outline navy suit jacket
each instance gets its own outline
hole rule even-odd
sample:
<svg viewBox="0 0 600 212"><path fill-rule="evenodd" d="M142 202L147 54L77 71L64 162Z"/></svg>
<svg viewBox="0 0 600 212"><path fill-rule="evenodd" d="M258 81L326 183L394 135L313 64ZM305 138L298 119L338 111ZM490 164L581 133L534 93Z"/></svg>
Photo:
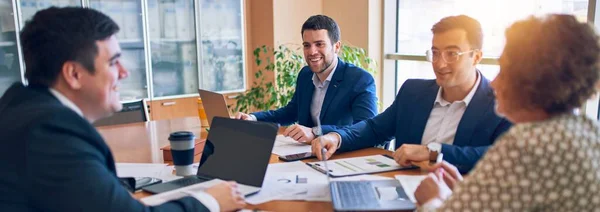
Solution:
<svg viewBox="0 0 600 212"><path fill-rule="evenodd" d="M154 207L148 207L133 198L121 184L116 176L115 165L110 149L92 125L86 120L60 102L49 92L47 87L25 87L18 82L7 90L0 100L0 135L2 146L0 150L0 197L0 211L208 211L208 209L193 197L186 197Z"/></svg>
<svg viewBox="0 0 600 212"><path fill-rule="evenodd" d="M342 61L338 57L338 64L327 90L320 113L320 119L323 133L327 133L345 126L351 125L373 117L377 114L377 106L376 87L373 77L363 69ZM317 123L313 123L310 110L315 87L312 80L313 73L307 65L298 74L295 92L291 101L285 106L279 109L254 113L252 114L260 121L274 122L283 125L289 125L295 123L308 127L314 127Z"/></svg>
<svg viewBox="0 0 600 212"><path fill-rule="evenodd" d="M339 151L347 151L370 147L384 143L394 138L396 139L396 150L403 144L421 144L423 133L434 104L439 87L434 80L422 80L412 79L406 81L401 88L393 104L382 113L375 117L336 132L342 136L342 143ZM498 117L495 113L495 97L486 78L481 75L481 81L473 97L459 123L452 146L448 144L442 144L442 151L445 160L454 165L462 172L468 172L499 136L510 128L511 123L505 119Z"/></svg>

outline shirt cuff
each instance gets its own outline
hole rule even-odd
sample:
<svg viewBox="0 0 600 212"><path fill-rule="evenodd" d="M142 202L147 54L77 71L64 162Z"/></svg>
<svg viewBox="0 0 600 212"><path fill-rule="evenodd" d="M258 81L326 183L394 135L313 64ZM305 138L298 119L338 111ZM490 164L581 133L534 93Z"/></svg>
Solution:
<svg viewBox="0 0 600 212"><path fill-rule="evenodd" d="M438 198L434 198L421 206L421 210L419 211L423 211L427 212L431 211L435 211L440 207L443 205L443 201Z"/></svg>
<svg viewBox="0 0 600 212"><path fill-rule="evenodd" d="M336 132L331 132L336 136L337 136L339 143L338 141L337 149L339 149L341 147L342 139L340 134Z"/></svg>
<svg viewBox="0 0 600 212"><path fill-rule="evenodd" d="M249 114L251 122L252 121L257 121L257 119L255 115Z"/></svg>
<svg viewBox="0 0 600 212"><path fill-rule="evenodd" d="M220 207L219 204L215 198L208 194L204 192L196 192L192 193L190 192L189 194L196 199L202 203L205 207L209 209L210 212L218 212L220 211Z"/></svg>

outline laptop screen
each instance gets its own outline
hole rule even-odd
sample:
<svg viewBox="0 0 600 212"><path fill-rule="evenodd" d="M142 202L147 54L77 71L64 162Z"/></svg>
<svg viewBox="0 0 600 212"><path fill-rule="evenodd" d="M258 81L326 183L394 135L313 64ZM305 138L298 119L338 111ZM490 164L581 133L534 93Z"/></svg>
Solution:
<svg viewBox="0 0 600 212"><path fill-rule="evenodd" d="M218 117L214 117L201 158L200 165L198 169L197 175L226 180L234 180L240 183L261 188L271 154L278 128L277 124L272 123L238 120Z"/></svg>

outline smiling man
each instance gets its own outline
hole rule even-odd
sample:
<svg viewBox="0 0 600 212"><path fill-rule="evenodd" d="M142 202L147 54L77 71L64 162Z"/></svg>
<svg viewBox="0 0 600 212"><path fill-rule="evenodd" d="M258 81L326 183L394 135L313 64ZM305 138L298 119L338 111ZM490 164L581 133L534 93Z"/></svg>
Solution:
<svg viewBox="0 0 600 212"><path fill-rule="evenodd" d="M325 156L327 158L337 151L347 151L365 148L384 143L394 138L396 139L394 158L400 165L407 166L415 162L435 160L438 154L443 153L445 160L455 165L462 172L469 171L495 140L511 126L509 122L494 113L494 96L488 81L475 67L482 60L482 45L483 35L479 22L467 16L462 15L448 17L441 20L432 27L433 37L431 49L427 51L427 58L431 62L436 76L436 80L408 80L402 85L393 104L382 113L373 118L323 136L324 145L328 151ZM321 158L321 143L312 141L314 154Z"/></svg>
<svg viewBox="0 0 600 212"><path fill-rule="evenodd" d="M303 68L298 75L293 99L281 109L259 112L250 114L238 113L235 117L239 119L273 122L283 125L295 124L287 128L283 134L301 142L311 142L317 133L315 127L319 120L322 127L322 132L327 133L372 117L377 114L377 101L375 84L372 76L363 69L347 63L338 58L341 47L340 30L336 22L329 17L322 15L316 15L310 17L303 25L301 31L303 42L303 51L305 60L308 65Z"/></svg>
<svg viewBox="0 0 600 212"><path fill-rule="evenodd" d="M0 99L0 136L3 148L0 149L0 211L210 211L229 211L243 207L245 203L234 182L225 182L197 193L153 207L149 207L134 199L121 184L116 176L115 163L109 148L91 123L101 118L109 116L122 108L119 98L119 83L128 76L128 72L122 64L120 44L115 36L119 28L112 19L93 9L72 7L60 8L52 7L37 12L32 19L27 21L20 35L26 67L27 87L20 83L13 84Z"/></svg>

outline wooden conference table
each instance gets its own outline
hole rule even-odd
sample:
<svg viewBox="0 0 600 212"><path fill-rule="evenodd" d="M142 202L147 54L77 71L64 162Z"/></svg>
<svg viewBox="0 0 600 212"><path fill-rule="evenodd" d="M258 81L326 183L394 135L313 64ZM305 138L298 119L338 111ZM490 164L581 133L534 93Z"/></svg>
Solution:
<svg viewBox="0 0 600 212"><path fill-rule="evenodd" d="M164 163L161 148L169 144L168 137L171 132L184 130L193 132L201 140L205 139L207 135L205 128L201 126L200 121L197 117L191 117L178 119L154 121L128 124L98 127L98 130L110 147L116 162L139 163ZM286 201L273 201L257 205L249 205L245 208L273 211L332 211L332 204L328 202ZM335 159L382 154L391 155L392 152L386 150L375 148L371 148L334 155L331 159ZM393 177L397 174L420 175L424 173L419 170L407 170L403 171L396 171L381 173L376 175L388 177ZM137 192L133 195L138 199L144 197L152 195L146 192ZM276 155L272 155L269 163L279 163L281 162ZM310 159L305 161L313 161L316 159Z"/></svg>

